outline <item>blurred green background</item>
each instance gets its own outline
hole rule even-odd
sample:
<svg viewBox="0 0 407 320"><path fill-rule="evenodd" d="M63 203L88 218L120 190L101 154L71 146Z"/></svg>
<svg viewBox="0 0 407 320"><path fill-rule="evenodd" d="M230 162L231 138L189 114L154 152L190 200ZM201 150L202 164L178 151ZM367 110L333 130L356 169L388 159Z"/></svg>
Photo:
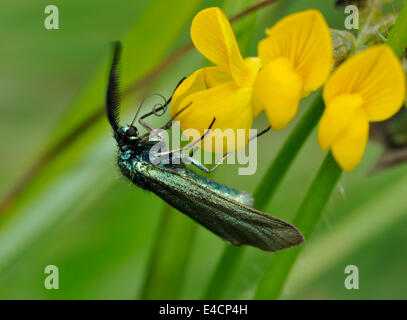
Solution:
<svg viewBox="0 0 407 320"><path fill-rule="evenodd" d="M174 210L168 211L160 199L131 185L120 173L115 164L115 143L106 121L102 116L39 172L12 204L0 215L0 299L136 299L140 298L199 299L224 247L223 241ZM176 2L163 0L78 1L22 1L7 2L0 12L0 32L3 42L0 52L1 69L0 76L0 138L1 144L0 195L3 199L24 173L46 150L101 107L104 99L110 40L124 40L122 68L124 88L142 78L173 52L189 40L189 28L193 15L202 8L219 5L230 17L256 2L252 0L235 1L181 0ZM407 299L407 237L407 164L372 175L369 172L383 149L371 141L362 162L355 171L343 175L312 238L308 240L292 272L282 297L297 299ZM265 29L287 14L309 8L320 8L331 27L342 28L345 14L329 0L281 0L232 24L245 57L256 54L256 42L263 37ZM318 148L315 131L300 153L266 212L287 220L292 219L325 154ZM253 192L287 136L295 125L295 120L286 130L271 133L259 139L258 172L252 176L238 176L236 166L222 166L210 177L239 189ZM142 97L150 92L160 92L168 97L179 80L204 64L205 60L195 51L191 51L150 83L126 96L122 116L124 122L129 121ZM272 254L249 248L225 296L231 299L250 298ZM44 8L50 4L58 5L60 30L44 29ZM44 267L55 264L59 269L59 290L45 290L44 285ZM346 290L344 268L350 264L359 266L360 290ZM151 263L155 240L159 239L161 254ZM267 120L261 115L255 122L254 127L264 128ZM401 1L393 1L390 10L398 11ZM309 103L309 98L303 101L298 119ZM153 278L146 290L145 279L149 275ZM168 224L164 232L160 227L164 220ZM163 123L167 119L158 119L156 123Z"/></svg>

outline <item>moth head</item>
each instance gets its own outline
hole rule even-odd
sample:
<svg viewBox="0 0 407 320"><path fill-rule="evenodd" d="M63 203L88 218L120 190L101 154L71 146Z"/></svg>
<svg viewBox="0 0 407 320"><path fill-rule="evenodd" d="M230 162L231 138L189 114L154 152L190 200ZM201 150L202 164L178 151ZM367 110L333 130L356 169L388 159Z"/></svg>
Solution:
<svg viewBox="0 0 407 320"><path fill-rule="evenodd" d="M127 126L121 127L116 131L114 136L120 148L126 147L137 146L139 142L140 138L138 130L135 126L131 125Z"/></svg>

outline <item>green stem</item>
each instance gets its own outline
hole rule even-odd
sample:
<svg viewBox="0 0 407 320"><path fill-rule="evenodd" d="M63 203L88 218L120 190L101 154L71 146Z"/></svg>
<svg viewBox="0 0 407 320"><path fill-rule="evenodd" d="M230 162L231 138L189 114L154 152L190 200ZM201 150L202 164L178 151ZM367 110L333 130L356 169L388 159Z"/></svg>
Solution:
<svg viewBox="0 0 407 320"><path fill-rule="evenodd" d="M167 204L164 204L162 215L159 227L156 233L152 250L152 254L147 265L145 281L140 295L140 299L178 299L181 293L189 260L191 255L197 228L197 224L180 213Z"/></svg>
<svg viewBox="0 0 407 320"><path fill-rule="evenodd" d="M321 91L319 91L306 113L294 129L264 176L254 195L255 203L255 207L259 210L264 210L274 195L282 180L302 146L318 122L324 108ZM224 250L206 289L203 295L203 299L221 299L226 291L233 277L245 250L231 245L227 245Z"/></svg>
<svg viewBox="0 0 407 320"><path fill-rule="evenodd" d="M296 156L310 134L317 124L324 110L324 105L322 97L322 91L318 91L316 96L305 114L298 123L277 155L274 161L266 172L254 194L255 206L258 210L264 210L273 197Z"/></svg>
<svg viewBox="0 0 407 320"><path fill-rule="evenodd" d="M330 153L328 153L320 168L299 209L293 223L303 234L306 239L311 235L322 214L324 208L333 190L341 175L342 171ZM255 299L275 299L279 297L289 273L302 247L303 246L283 251L276 253L266 270L265 274L260 282L255 295Z"/></svg>
<svg viewBox="0 0 407 320"><path fill-rule="evenodd" d="M160 258L164 249L163 246L162 238L165 238L167 231L171 212L171 208L166 202L163 206L158 228L158 230L155 236L153 246L151 250L151 255L147 263L146 274L143 285L141 290L140 299L145 300L150 296L151 286L154 280L154 276L157 272Z"/></svg>
<svg viewBox="0 0 407 320"><path fill-rule="evenodd" d="M400 12L396 21L389 34L387 43L393 50L397 56L401 56L407 46L407 2L405 2Z"/></svg>
<svg viewBox="0 0 407 320"><path fill-rule="evenodd" d="M232 280L235 274L244 252L244 248L231 245L227 244L224 249L213 274L208 283L208 285L202 297L203 300L207 300L222 299Z"/></svg>

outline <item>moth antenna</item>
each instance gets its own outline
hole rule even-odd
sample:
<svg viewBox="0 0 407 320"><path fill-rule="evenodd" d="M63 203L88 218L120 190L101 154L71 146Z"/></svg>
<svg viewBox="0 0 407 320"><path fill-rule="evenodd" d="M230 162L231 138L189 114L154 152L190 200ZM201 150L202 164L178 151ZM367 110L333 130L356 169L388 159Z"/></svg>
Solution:
<svg viewBox="0 0 407 320"><path fill-rule="evenodd" d="M142 116L142 118L144 118L149 115L153 114L157 116L160 116L164 114L168 106L172 99L172 94L171 96L168 100L162 95L158 93L153 93L148 95L142 100L142 101L136 113L136 114L131 123L131 126L133 126L146 100L147 99L152 96L156 96L161 97L164 102L165 103L157 103L153 106L152 111ZM174 93L175 91L179 86L186 78L187 77L183 77L178 83L176 87L173 92ZM161 113L157 112L161 111Z"/></svg>
<svg viewBox="0 0 407 320"><path fill-rule="evenodd" d="M136 114L131 123L130 126L133 126L145 102L149 97L156 96L160 97L163 101L163 103L158 103L153 106L153 111L151 111L155 114L157 110L157 106L159 110L160 109L164 109L164 113L165 111L166 106L167 108L168 102L164 96L159 93L151 93L144 98L140 104L140 105L136 113Z"/></svg>
<svg viewBox="0 0 407 320"><path fill-rule="evenodd" d="M116 131L119 129L119 117L120 95L119 77L120 78L119 66L121 51L121 44L118 40L113 43L113 57L109 75L109 79L106 96L106 102L105 107L108 120L113 130Z"/></svg>

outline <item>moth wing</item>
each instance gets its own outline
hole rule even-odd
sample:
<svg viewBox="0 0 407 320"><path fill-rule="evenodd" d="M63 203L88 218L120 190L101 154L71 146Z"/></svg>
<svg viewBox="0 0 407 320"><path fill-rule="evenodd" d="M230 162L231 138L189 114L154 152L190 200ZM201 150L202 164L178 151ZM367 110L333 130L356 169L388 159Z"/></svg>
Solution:
<svg viewBox="0 0 407 320"><path fill-rule="evenodd" d="M191 179L175 171L168 168L158 167L153 165L157 170L151 170L150 174L149 189L155 193L171 205L225 240L235 245L248 245L256 247L266 251L276 251L300 244L305 240L299 230L292 225L282 220L233 200L202 186Z"/></svg>

